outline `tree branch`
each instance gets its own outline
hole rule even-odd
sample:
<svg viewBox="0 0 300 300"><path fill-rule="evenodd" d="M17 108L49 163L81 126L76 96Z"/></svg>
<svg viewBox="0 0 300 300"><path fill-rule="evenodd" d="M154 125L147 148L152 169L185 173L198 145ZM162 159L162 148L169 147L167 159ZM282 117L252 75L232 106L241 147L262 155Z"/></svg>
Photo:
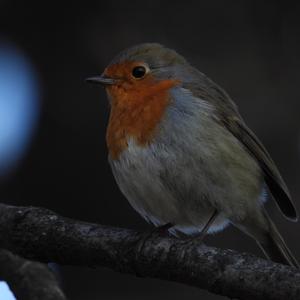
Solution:
<svg viewBox="0 0 300 300"><path fill-rule="evenodd" d="M43 264L36 262L29 261L17 256L6 250L0 249L0 279L7 282L17 299L28 300L67 300L59 287L54 274Z"/></svg>
<svg viewBox="0 0 300 300"><path fill-rule="evenodd" d="M111 227L77 221L62 217L46 209L25 207L17 207L0 204L0 246L6 248L27 258L47 262L55 262L61 264L89 266L105 266L120 272L135 274L145 277L159 278L195 286L217 294L239 299L264 300L300 299L300 271L296 269L264 260L248 254L243 254L230 250L224 250L197 244L184 243L180 240L171 237L153 236L147 240L142 250L138 253L136 245L141 238L142 234L132 230Z"/></svg>

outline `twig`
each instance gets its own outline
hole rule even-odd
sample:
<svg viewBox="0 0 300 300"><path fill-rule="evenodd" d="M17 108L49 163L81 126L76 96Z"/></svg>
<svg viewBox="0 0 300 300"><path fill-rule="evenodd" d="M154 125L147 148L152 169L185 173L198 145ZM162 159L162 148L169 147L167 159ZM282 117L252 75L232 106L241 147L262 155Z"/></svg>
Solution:
<svg viewBox="0 0 300 300"><path fill-rule="evenodd" d="M43 264L26 260L4 249L0 249L0 279L7 282L17 299L26 300L66 300L64 295L59 286L53 273L49 270L47 266Z"/></svg>
<svg viewBox="0 0 300 300"><path fill-rule="evenodd" d="M117 228L94 224L86 223L62 217L46 209L25 207L15 207L0 204L0 246L4 247L27 258L47 262L51 261L61 264L88 266L104 266L122 272L136 274L145 277L159 278L195 286L215 293L233 298L248 300L265 300L300 299L300 271L296 269L264 260L248 254L243 254L230 250L224 250L197 244L184 243L180 240L166 236L154 236L148 239L141 251L137 253L136 243L141 239L142 234L132 230Z"/></svg>

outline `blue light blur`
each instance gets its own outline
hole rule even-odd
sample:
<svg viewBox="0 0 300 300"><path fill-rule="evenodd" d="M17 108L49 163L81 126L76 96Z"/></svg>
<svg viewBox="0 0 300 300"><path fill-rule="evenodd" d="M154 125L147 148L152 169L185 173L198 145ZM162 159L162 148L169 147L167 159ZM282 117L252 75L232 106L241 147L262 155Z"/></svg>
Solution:
<svg viewBox="0 0 300 300"><path fill-rule="evenodd" d="M0 176L14 168L23 156L30 143L35 126L37 122L39 109L39 89L37 79L33 67L23 53L15 47L7 43L0 42Z"/></svg>
<svg viewBox="0 0 300 300"><path fill-rule="evenodd" d="M3 300L16 300L16 299L13 295L8 286L5 282L0 282L0 299Z"/></svg>
<svg viewBox="0 0 300 300"><path fill-rule="evenodd" d="M37 79L33 67L23 53L11 44L5 43L0 41L0 175L4 175L13 170L24 155L32 139L33 133L37 123L39 110L39 89ZM16 300L5 282L0 282L0 300Z"/></svg>

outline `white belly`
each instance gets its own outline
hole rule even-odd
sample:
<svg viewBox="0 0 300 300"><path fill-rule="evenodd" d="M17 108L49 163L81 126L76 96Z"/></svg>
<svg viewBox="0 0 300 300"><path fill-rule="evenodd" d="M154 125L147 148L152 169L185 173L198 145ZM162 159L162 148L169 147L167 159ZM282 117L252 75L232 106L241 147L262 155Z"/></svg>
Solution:
<svg viewBox="0 0 300 300"><path fill-rule="evenodd" d="M176 225L170 231L175 234L178 231L188 234L195 234L199 232L207 222L214 210L210 203L201 193L196 192L192 179L193 175L189 172L182 172L179 175L176 169L176 160L178 162L178 158L165 149L152 145L148 148L140 147L131 139L128 144L128 148L123 152L118 160L110 162L115 178L121 190L135 210L146 220L156 226L160 226L169 223ZM221 214L209 231L214 232L223 228L228 222ZM171 181L166 176L166 172L170 176L174 175ZM198 183L197 190L202 190ZM180 193L180 186L184 186L183 187Z"/></svg>

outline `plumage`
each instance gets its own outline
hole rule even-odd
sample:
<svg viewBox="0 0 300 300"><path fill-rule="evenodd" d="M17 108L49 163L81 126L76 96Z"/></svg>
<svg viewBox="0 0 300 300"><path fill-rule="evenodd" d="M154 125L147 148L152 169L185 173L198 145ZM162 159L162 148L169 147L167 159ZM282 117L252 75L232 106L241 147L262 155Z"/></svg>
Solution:
<svg viewBox="0 0 300 300"><path fill-rule="evenodd" d="M113 74L119 78L127 78L126 84L121 86L111 86L108 91L111 101L111 113L106 138L109 151L112 158L117 159L122 151L127 147L127 137L133 137L139 145L145 145L149 143L155 132L156 126L160 121L170 100L168 94L169 90L178 84L177 80L166 79L158 82L151 76L141 82L137 83L125 73L127 69L131 69L135 66L130 62L125 62L108 68L105 72L108 77Z"/></svg>
<svg viewBox="0 0 300 300"><path fill-rule="evenodd" d="M293 221L297 221L298 217L298 214L287 187L270 155L256 136L247 126L240 115L236 106L227 93L203 74L199 72L198 73L199 80L192 84L188 83L187 88L191 89L196 97L199 97L206 100L211 103L217 108L216 111L215 117L217 121L222 123L246 148L259 164L263 172L266 183L272 194L276 202L284 216ZM204 82L202 87L196 82Z"/></svg>
<svg viewBox="0 0 300 300"><path fill-rule="evenodd" d="M117 55L107 68L102 76L111 104L111 114L107 134L107 141L109 152L109 161L116 180L121 190L135 210L148 221L158 226L170 223L175 225L169 230L175 234L182 232L186 234L195 234L203 229L214 212L219 213L209 229L209 233L221 230L231 223L255 239L269 259L299 267L297 263L263 207L267 186L284 215L292 220L297 220L297 213L287 188L276 166L265 148L245 124L235 104L224 90L202 73L193 67L179 54L158 44L143 44L128 49ZM140 67L137 79L132 71L137 65Z"/></svg>

